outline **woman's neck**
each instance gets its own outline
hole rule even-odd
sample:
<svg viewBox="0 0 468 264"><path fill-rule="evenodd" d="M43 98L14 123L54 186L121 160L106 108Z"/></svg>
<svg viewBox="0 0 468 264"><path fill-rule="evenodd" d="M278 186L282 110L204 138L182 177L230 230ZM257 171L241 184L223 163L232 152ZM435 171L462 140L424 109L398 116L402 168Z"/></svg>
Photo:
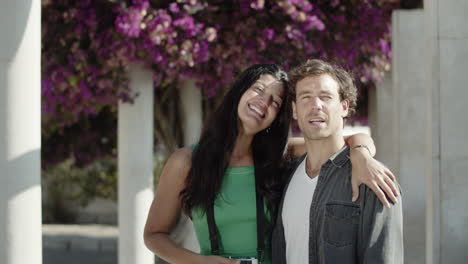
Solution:
<svg viewBox="0 0 468 264"><path fill-rule="evenodd" d="M231 167L240 167L253 165L253 154L252 149L253 135L245 135L244 133L240 132L236 139L231 155L229 165Z"/></svg>

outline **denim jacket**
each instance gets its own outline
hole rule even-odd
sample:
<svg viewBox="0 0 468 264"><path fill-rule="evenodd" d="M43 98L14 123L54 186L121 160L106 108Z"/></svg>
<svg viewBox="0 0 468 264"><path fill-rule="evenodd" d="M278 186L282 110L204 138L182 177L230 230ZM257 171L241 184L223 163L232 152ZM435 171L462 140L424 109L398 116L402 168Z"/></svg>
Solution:
<svg viewBox="0 0 468 264"><path fill-rule="evenodd" d="M365 185L360 186L359 201L351 202L352 195L351 174L351 163L349 159L349 147L343 151L333 160L328 160L321 168L316 189L314 193L310 211L309 238L309 264L323 264L386 263L398 264L403 262L403 244L401 195L398 203L389 208L384 207L372 190ZM286 172L289 177L288 183L284 189L272 238L272 256L273 264L286 264L286 244L282 219L282 212L285 194L291 179L297 167L304 160L305 156L292 161ZM292 264L302 264L300 263L288 263Z"/></svg>

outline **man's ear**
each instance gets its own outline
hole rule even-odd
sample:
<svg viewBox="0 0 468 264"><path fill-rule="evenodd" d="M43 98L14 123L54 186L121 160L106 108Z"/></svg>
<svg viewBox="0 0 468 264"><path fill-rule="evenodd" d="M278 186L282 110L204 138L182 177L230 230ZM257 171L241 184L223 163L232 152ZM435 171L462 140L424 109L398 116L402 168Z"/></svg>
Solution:
<svg viewBox="0 0 468 264"><path fill-rule="evenodd" d="M342 111L342 116L343 118L347 117L347 116L349 112L349 100L347 99L341 101L342 109L343 113Z"/></svg>
<svg viewBox="0 0 468 264"><path fill-rule="evenodd" d="M292 102L293 118L295 120L297 120L297 118L296 105L295 101Z"/></svg>

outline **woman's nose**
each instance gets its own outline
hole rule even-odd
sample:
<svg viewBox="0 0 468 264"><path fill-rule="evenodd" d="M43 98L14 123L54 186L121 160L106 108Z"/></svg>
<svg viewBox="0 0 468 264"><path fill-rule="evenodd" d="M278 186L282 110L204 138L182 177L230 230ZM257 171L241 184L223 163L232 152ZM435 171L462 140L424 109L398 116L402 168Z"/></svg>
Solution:
<svg viewBox="0 0 468 264"><path fill-rule="evenodd" d="M263 102L267 105L269 106L273 101L273 95L266 93L264 93L259 96L261 97Z"/></svg>

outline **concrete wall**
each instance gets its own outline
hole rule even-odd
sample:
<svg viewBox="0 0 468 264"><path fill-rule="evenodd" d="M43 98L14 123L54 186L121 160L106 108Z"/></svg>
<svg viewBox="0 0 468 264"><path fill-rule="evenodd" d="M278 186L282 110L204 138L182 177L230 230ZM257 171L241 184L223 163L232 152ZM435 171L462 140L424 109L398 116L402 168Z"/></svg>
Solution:
<svg viewBox="0 0 468 264"><path fill-rule="evenodd" d="M425 0L423 9L406 11L402 10L394 11L392 26L392 45L394 54L391 78L387 78L377 89L376 100L377 115L374 126L378 133L373 133L378 149L378 158L387 164L398 176L403 189L404 228L405 236L405 263L465 263L468 255L468 212L465 208L468 203L467 189L468 185L468 141L465 136L468 129L467 118L464 113L468 91L466 87L468 82L468 15L468 1L446 0Z"/></svg>
<svg viewBox="0 0 468 264"><path fill-rule="evenodd" d="M379 84L375 94L371 93L370 99L375 99L376 104L370 103L370 124L373 129L372 133L377 147L377 158L388 166L398 178L402 188L403 198L405 263L425 263L426 205L426 162L425 157L427 132L425 120L420 120L427 110L427 103L425 93L425 68L420 66L425 64L424 34L418 34L414 32L424 32L424 10L399 10L393 12L392 21L392 41L393 55L391 72L387 73L383 81Z"/></svg>
<svg viewBox="0 0 468 264"><path fill-rule="evenodd" d="M384 163L388 167L390 168L395 175L399 176L398 152L399 144L394 144L397 140L397 133L394 132L397 130L396 123L397 119L394 113L395 110L393 98L393 94L397 92L393 90L392 73L391 71L386 73L381 83L379 83L375 92L371 92L369 107L369 124L371 127L371 133L377 147L376 158Z"/></svg>
<svg viewBox="0 0 468 264"><path fill-rule="evenodd" d="M425 263L425 229L426 193L425 156L420 154L425 153L426 124L421 118L426 113L426 107L424 79L426 75L423 66L425 62L424 45L424 35L414 33L424 31L424 10L401 10L393 13L392 21L393 65L392 77L393 85L393 102L394 138L393 142L396 146L393 151L397 154L395 158L400 183L404 192L403 204L404 226L404 242L406 246L405 257L406 263Z"/></svg>
<svg viewBox="0 0 468 264"><path fill-rule="evenodd" d="M428 53L428 66L431 74L427 81L433 84L427 87L431 91L433 109L431 113L433 122L432 133L432 148L430 160L433 164L432 180L436 186L428 191L436 192L436 196L430 196L434 201L435 210L429 216L433 222L432 229L437 232L431 245L440 253L432 257L435 263L464 263L468 257L468 210L466 210L468 202L467 187L468 189L468 141L465 136L468 126L465 110L466 106L468 76L467 72L468 66L468 1L446 0L426 0L425 4L426 12L425 22L428 26L426 42L431 43Z"/></svg>

